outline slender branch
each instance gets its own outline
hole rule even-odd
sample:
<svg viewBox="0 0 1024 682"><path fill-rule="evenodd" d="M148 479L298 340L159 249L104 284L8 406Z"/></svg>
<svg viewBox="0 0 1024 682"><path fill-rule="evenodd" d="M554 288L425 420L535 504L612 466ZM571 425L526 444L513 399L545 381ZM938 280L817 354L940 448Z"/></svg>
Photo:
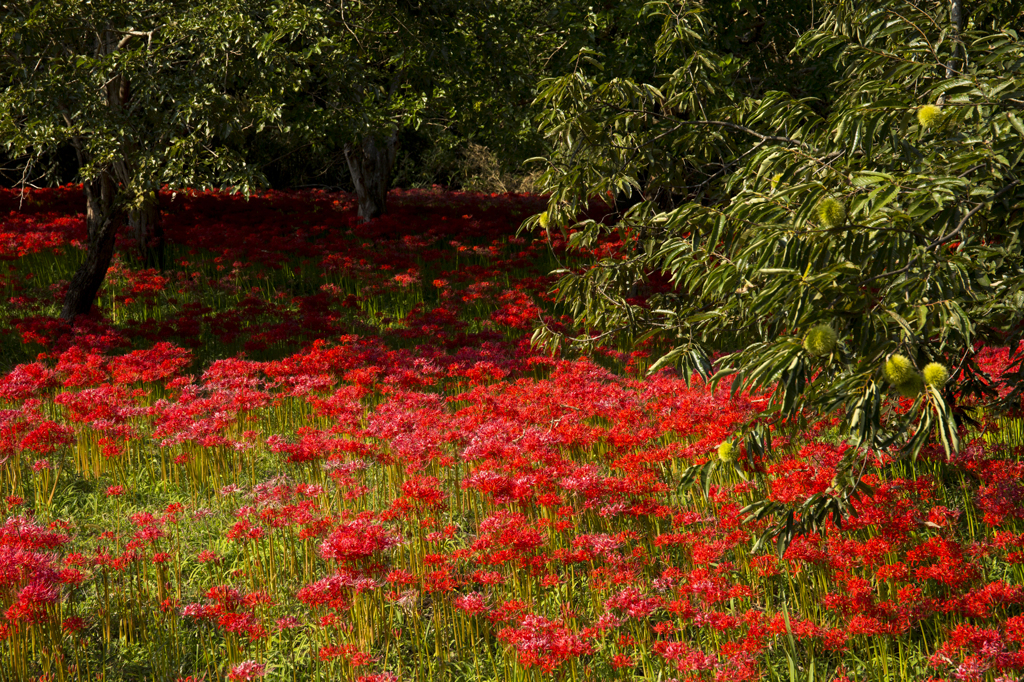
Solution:
<svg viewBox="0 0 1024 682"><path fill-rule="evenodd" d="M116 46L115 51L120 50L127 46L130 41L136 37L145 37L147 40L147 48L151 47L152 38L157 29L154 29L149 32L130 30L124 32L125 34Z"/></svg>
<svg viewBox="0 0 1024 682"><path fill-rule="evenodd" d="M956 238L962 231L970 220L978 211L987 206L986 201L975 205L960 221L952 231L936 239L925 247L925 251L931 251ZM907 273L920 258L914 255L903 267L896 270L880 273L861 281L859 285L864 285L875 280L887 277L896 276ZM994 200L1020 183L1015 181L1002 188L992 195L991 200Z"/></svg>
<svg viewBox="0 0 1024 682"><path fill-rule="evenodd" d="M743 125L725 121L709 120L702 119L696 120L679 119L677 122L678 126L687 125L702 125L729 128L743 132L764 141L785 143L790 144L809 151L816 151L809 145L799 140L784 136L774 135L766 135ZM674 116L671 114L664 114L659 112L622 108L618 109L623 112L650 115L662 118L668 118ZM607 102L599 102L611 107L616 108L614 104Z"/></svg>
<svg viewBox="0 0 1024 682"><path fill-rule="evenodd" d="M938 65L942 66L941 60L939 57L935 48L925 32L917 25L896 11L892 9L888 10L901 19L918 32L925 43L936 62ZM922 11L922 12L927 18L927 13ZM938 29L938 25L933 23L933 25ZM928 17L929 21L932 18Z"/></svg>
<svg viewBox="0 0 1024 682"><path fill-rule="evenodd" d="M813 148L803 142L785 136L765 135L745 126L729 122L708 120L688 121L685 120L680 122L684 124L701 125L708 125L728 128L740 131L767 142L779 142L791 144L806 150L813 150Z"/></svg>

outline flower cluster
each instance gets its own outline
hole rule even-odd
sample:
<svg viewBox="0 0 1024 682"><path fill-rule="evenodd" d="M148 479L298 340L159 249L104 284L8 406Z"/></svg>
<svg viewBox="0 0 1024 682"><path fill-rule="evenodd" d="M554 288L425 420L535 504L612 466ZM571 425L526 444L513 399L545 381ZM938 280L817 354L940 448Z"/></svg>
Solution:
<svg viewBox="0 0 1024 682"><path fill-rule="evenodd" d="M545 355L528 343L534 319L561 325L550 313L546 255L559 244L508 237L543 202L531 196L487 197L427 191L396 192L394 214L364 225L356 221L352 197L319 192L269 193L246 202L227 194L190 192L162 200L172 265L164 274L135 269L128 254L118 263L93 315L68 327L42 315L64 283L38 261L84 237L69 200L76 188L34 192L22 211L1 191L0 206L12 215L0 232L0 250L9 267L25 274L4 313L23 356L0 375L0 667L17 679L34 679L59 666L62 679L82 679L101 662L110 679L350 679L374 682L433 679L581 679L750 680L787 678L793 665L836 679L1016 680L1024 673L1024 479L1019 422L989 418L961 435L965 447L949 462L936 444L908 464L885 452L861 452L874 494L854 502L856 514L794 541L782 555L750 547L765 525L742 511L755 498L796 506L836 493L834 481L853 454L832 436L832 418L777 427L773 455L751 463L737 434L758 420L764 396L732 395L666 371L641 376L648 352L601 348L589 359ZM826 358L836 341L824 327L805 338L809 353ZM704 485L682 485L687 467L713 460L717 466ZM985 366L996 380L1009 362L1006 351L985 349ZM894 357L886 377L897 387L918 371ZM47 659L27 656L32 647L46 647ZM924 367L929 386L942 373Z"/></svg>

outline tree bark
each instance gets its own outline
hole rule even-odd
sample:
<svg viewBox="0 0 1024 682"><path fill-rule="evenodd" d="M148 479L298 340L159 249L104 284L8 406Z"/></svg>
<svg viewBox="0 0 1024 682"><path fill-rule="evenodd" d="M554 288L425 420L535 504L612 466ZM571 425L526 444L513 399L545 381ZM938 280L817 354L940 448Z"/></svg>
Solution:
<svg viewBox="0 0 1024 682"><path fill-rule="evenodd" d="M86 259L72 278L59 318L69 322L79 315L88 314L104 279L112 258L117 230L120 222L115 206L116 184L108 171L102 171L98 177L84 184L87 204L88 247Z"/></svg>
<svg viewBox="0 0 1024 682"><path fill-rule="evenodd" d="M358 216L364 223L385 213L387 193L390 183L392 169L396 155L397 134L393 133L382 141L371 136L364 136L360 145L346 144L344 148L345 157L354 183L358 202Z"/></svg>
<svg viewBox="0 0 1024 682"><path fill-rule="evenodd" d="M127 184L129 177L128 163L123 158L97 171L96 175L83 183L87 206L88 247L85 260L73 276L60 313L60 319L70 322L79 315L88 314L104 280L112 258L118 229L124 221L123 212L119 206L118 195L120 187ZM131 98L131 88L127 76L116 74L105 85L106 105L115 111L120 111ZM119 50L119 35L109 27L100 34L96 50L98 58L109 55ZM75 138L74 143L80 168L85 166L90 157L81 140Z"/></svg>
<svg viewBox="0 0 1024 682"><path fill-rule="evenodd" d="M140 259L144 267L150 267L159 268L162 272L164 268L164 236L160 216L159 200L156 191L147 192L140 207L129 212L128 221L135 237Z"/></svg>

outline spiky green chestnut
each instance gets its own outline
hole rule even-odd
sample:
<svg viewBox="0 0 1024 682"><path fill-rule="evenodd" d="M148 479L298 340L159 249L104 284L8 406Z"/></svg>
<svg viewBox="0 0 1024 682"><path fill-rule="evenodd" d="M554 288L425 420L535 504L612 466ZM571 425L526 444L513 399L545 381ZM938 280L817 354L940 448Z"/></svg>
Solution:
<svg viewBox="0 0 1024 682"><path fill-rule="evenodd" d="M832 353L835 348L837 340L837 335L835 330L829 325L822 324L814 327L809 330L804 337L803 346L809 355L816 357L828 355Z"/></svg>
<svg viewBox="0 0 1024 682"><path fill-rule="evenodd" d="M902 396L908 398L913 398L920 394L924 388L924 380L920 373L913 371L911 375L903 382L895 386L898 393Z"/></svg>
<svg viewBox="0 0 1024 682"><path fill-rule="evenodd" d="M919 107L917 111L917 118L920 126L924 129L936 126L941 122L942 116L942 112L939 106L929 104Z"/></svg>
<svg viewBox="0 0 1024 682"><path fill-rule="evenodd" d="M938 388L944 385L949 380L949 371L945 366L937 362L932 362L924 367L923 372L924 383L929 386Z"/></svg>
<svg viewBox="0 0 1024 682"><path fill-rule="evenodd" d="M729 442L727 441L720 444L717 451L719 459L723 462L730 462L734 459L735 447Z"/></svg>
<svg viewBox="0 0 1024 682"><path fill-rule="evenodd" d="M547 230L549 223L549 215L547 211L544 212L539 215L539 224L541 228Z"/></svg>
<svg viewBox="0 0 1024 682"><path fill-rule="evenodd" d="M818 205L817 212L819 223L824 227L828 229L837 229L843 226L846 221L846 207L842 202L833 197L829 197L822 200Z"/></svg>
<svg viewBox="0 0 1024 682"><path fill-rule="evenodd" d="M884 373L887 380L894 386L898 387L911 379L913 375L917 374L916 369L910 359L903 355L899 354L892 354L884 366Z"/></svg>

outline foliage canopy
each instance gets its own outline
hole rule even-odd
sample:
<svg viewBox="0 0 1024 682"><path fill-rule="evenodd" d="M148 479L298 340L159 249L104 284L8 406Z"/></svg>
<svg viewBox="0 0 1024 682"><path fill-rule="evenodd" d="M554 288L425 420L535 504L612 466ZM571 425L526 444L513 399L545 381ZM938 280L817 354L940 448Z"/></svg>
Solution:
<svg viewBox="0 0 1024 682"><path fill-rule="evenodd" d="M221 0L200 4L177 1L97 0L93 2L45 2L5 4L0 36L0 142L6 155L22 164L22 180L33 178L34 167L60 157L61 150L73 149L78 180L84 183L88 206L89 252L67 295L62 316L68 319L88 311L106 271L118 225L128 218L143 251L160 224L155 192L161 188L229 187L245 194L267 185L266 168L281 173L343 155L356 185L362 215L368 219L384 211L398 130L426 125L472 127L472 122L512 121L511 132L493 137L504 142L521 135L526 116L514 116L529 103L530 60L539 41L521 40L524 51L509 49L509 36L519 18L534 7L529 3L375 0L371 2L333 3L316 0L261 0L243 3ZM281 162L288 156L302 160L297 166Z"/></svg>
<svg viewBox="0 0 1024 682"><path fill-rule="evenodd" d="M656 44L657 78L604 77L599 53L582 54L578 69L546 82L539 98L545 110L543 128L554 149L544 180L551 194L547 220L567 233L571 246L584 249L613 234L623 240L623 253L583 270L563 269L557 295L577 319L596 332L634 344L647 340L664 350L652 369L672 365L739 390L771 391L769 417L743 434L750 465L770 445L769 428L813 412L841 414L840 432L853 444L849 476L837 482L837 494L814 500L798 514L764 501L750 510L759 516L788 513L783 541L845 510L850 497L864 490L858 474L865 449L900 451L912 457L934 437L949 454L958 448L958 432L970 418L965 404L1019 403L1021 382L1002 400L976 363L979 344L1018 346L1024 309L1024 188L1020 176L1024 147L1024 45L1015 31L1021 12L1009 3L982 3L967 16L949 16L947 2L833 2L796 40L793 87L759 92L738 78L746 67L717 49L714 27L700 4L658 1L645 7L663 23ZM601 219L578 219L595 199L606 201L613 212ZM643 200L623 213L614 213L614 198L634 194ZM898 356L907 361L898 382L885 370ZM809 97L798 88L814 80L829 84ZM561 335L542 328L536 340L557 343ZM949 382L941 382L932 362L948 369ZM822 344L823 328L834 331L835 340ZM590 335L572 340L581 347L594 342ZM919 371L932 365L927 383Z"/></svg>

